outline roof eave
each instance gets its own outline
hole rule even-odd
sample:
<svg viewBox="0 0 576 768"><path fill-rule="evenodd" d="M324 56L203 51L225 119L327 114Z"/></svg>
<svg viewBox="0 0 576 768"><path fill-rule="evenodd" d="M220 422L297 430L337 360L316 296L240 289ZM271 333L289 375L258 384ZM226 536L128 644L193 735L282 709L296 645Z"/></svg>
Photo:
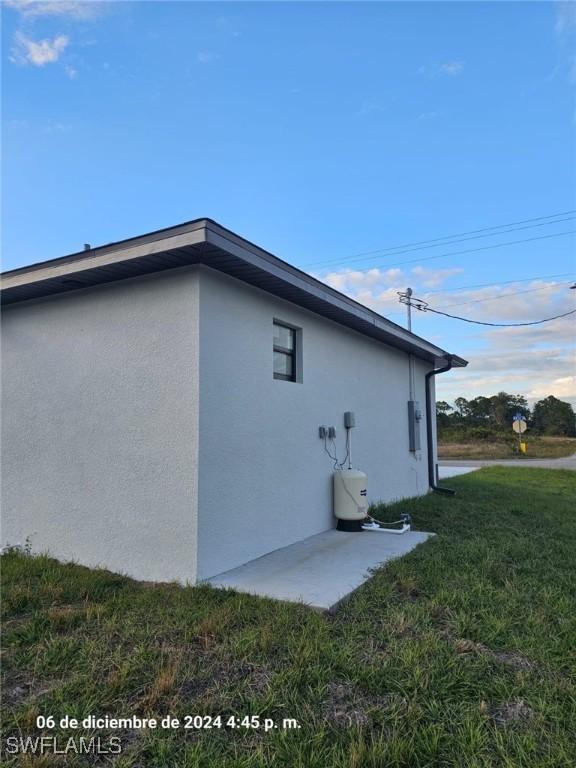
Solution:
<svg viewBox="0 0 576 768"><path fill-rule="evenodd" d="M63 293L99 284L172 268L201 263L232 275L333 319L435 364L452 357L454 367L462 367L466 362L410 332L375 312L220 225L212 219L201 218L173 227L10 271L2 274L2 299L4 303L11 303Z"/></svg>

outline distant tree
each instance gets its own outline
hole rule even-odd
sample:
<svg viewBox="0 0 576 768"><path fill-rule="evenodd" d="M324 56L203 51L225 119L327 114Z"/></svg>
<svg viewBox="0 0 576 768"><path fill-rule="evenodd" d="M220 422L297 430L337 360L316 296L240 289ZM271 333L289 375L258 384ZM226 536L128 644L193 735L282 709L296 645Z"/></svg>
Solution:
<svg viewBox="0 0 576 768"><path fill-rule="evenodd" d="M542 434L548 435L569 436L576 436L576 416L571 404L560 400L553 396L550 396L537 402L534 407L532 420L534 429Z"/></svg>
<svg viewBox="0 0 576 768"><path fill-rule="evenodd" d="M439 428L443 428L449 426L450 422L450 413L454 409L445 401L437 401L436 405L436 409L437 423Z"/></svg>
<svg viewBox="0 0 576 768"><path fill-rule="evenodd" d="M470 415L470 410L468 401L464 397L459 397L454 400L455 406L458 416L462 419L467 419Z"/></svg>
<svg viewBox="0 0 576 768"><path fill-rule="evenodd" d="M437 419L439 427L461 429L479 427L493 431L498 434L510 428L515 414L519 413L528 421L530 417L530 412L526 398L518 394L511 394L502 391L497 394L490 396L479 396L470 400L463 397L455 398L454 407L451 411L446 408L448 404L443 401L438 402Z"/></svg>
<svg viewBox="0 0 576 768"><path fill-rule="evenodd" d="M475 426L479 426L487 424L490 420L492 412L492 405L491 398L480 396L468 402L469 416L471 420L471 424Z"/></svg>
<svg viewBox="0 0 576 768"><path fill-rule="evenodd" d="M496 426L503 427L510 425L516 413L520 413L524 418L528 419L530 414L526 398L520 395L512 395L505 392L500 392L490 398L492 406L491 420Z"/></svg>
<svg viewBox="0 0 576 768"><path fill-rule="evenodd" d="M528 421L531 417L531 413L529 408L528 403L525 397L521 395L512 395L511 397L510 404L511 408L509 413L509 417L514 415L515 412L520 412Z"/></svg>

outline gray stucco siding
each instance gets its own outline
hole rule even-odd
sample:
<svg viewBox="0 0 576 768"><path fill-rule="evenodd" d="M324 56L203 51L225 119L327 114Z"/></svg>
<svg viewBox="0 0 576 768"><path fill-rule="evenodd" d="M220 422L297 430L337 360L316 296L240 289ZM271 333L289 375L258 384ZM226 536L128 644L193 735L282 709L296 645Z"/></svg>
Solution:
<svg viewBox="0 0 576 768"><path fill-rule="evenodd" d="M198 578L203 579L333 526L332 503L332 464L318 437L318 425L336 425L339 460L344 458L343 412L355 411L358 426L353 431L353 464L368 474L369 499L387 501L425 493L428 489L425 432L422 424L422 451L415 455L409 452L407 423L408 355L204 266L200 272L200 415L198 545ZM272 366L273 322L274 318L302 329L302 383L274 380ZM417 398L424 409L424 375L431 365L416 360Z"/></svg>
<svg viewBox="0 0 576 768"><path fill-rule="evenodd" d="M332 527L332 462L317 435L319 424L337 427L338 458L344 461L344 411L355 411L358 426L352 432L353 465L367 473L369 501L387 501L425 493L428 488L425 429L422 422L422 452L409 452L407 414L409 383L407 354L207 266L177 269L5 307L2 325L2 544L22 542L30 535L33 549L92 566L100 565L145 580L196 582ZM301 330L301 382L281 381L273 378L273 321L277 319ZM425 408L424 376L432 364L415 359L416 397Z"/></svg>
<svg viewBox="0 0 576 768"><path fill-rule="evenodd" d="M54 298L10 306L4 309L2 327L2 544L22 542L30 535L34 551L47 551L62 559L73 559L90 566L100 565L142 579L196 581L196 522L198 450L198 276L193 267L151 277L127 280Z"/></svg>

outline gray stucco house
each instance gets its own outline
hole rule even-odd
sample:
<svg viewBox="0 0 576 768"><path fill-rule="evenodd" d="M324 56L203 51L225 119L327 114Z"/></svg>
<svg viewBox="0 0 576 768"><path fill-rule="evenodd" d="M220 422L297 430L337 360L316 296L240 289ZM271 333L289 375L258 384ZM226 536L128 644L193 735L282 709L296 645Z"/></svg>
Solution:
<svg viewBox="0 0 576 768"><path fill-rule="evenodd" d="M467 362L420 338L208 219L200 220L4 273L2 285L2 545L31 540L33 549L93 566L100 565L143 579L197 582L333 526L331 463L318 436L318 425L342 426L343 412L355 412L354 463L367 473L370 499L389 500L426 493L435 480L434 374ZM408 358L414 360L414 396L425 416L409 430Z"/></svg>

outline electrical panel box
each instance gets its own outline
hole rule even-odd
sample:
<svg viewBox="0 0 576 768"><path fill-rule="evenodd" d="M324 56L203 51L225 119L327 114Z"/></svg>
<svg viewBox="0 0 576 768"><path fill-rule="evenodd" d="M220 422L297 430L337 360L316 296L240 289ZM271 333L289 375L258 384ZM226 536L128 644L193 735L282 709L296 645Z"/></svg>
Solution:
<svg viewBox="0 0 576 768"><path fill-rule="evenodd" d="M344 424L345 428L354 428L356 425L355 415L354 412L345 412L344 415Z"/></svg>
<svg viewBox="0 0 576 768"><path fill-rule="evenodd" d="M421 430L422 412L421 412L418 401L408 401L408 415L409 437L409 451L414 452L421 450Z"/></svg>

